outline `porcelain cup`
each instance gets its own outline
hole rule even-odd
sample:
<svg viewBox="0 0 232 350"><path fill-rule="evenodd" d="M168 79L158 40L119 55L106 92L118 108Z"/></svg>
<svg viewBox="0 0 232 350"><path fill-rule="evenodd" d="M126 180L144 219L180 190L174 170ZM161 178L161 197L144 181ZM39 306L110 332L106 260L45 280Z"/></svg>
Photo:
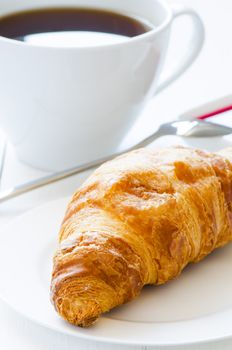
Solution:
<svg viewBox="0 0 232 350"><path fill-rule="evenodd" d="M142 18L150 22L154 28L147 32L119 43L86 47L51 47L35 45L11 39L0 37L0 126L5 132L14 146L19 159L35 167L54 171L75 166L116 151L119 145L141 112L146 102L182 74L198 55L204 41L204 31L202 21L193 9L179 5L171 6L161 0L20 0L0 0L0 16L6 15L17 11L47 7L88 7L114 11ZM170 72L162 72L170 37L172 23L181 15L187 15L193 24L188 46L183 51L182 58Z"/></svg>

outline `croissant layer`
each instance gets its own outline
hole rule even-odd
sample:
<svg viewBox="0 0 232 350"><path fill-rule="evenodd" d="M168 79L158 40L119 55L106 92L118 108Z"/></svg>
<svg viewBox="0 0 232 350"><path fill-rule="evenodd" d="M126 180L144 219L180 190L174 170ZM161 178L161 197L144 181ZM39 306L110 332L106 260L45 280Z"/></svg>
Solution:
<svg viewBox="0 0 232 350"><path fill-rule="evenodd" d="M232 189L232 148L215 154L200 150L181 147L175 147L155 151L148 149L136 150L104 164L93 173L76 192L68 206L59 234L59 246L54 258L54 262L51 285L51 298L58 313L71 323L80 326L89 326L103 313L137 297L145 284L163 284L179 275L185 266L192 262L197 262L209 254L216 248L224 245L232 239L232 215L231 211Z"/></svg>

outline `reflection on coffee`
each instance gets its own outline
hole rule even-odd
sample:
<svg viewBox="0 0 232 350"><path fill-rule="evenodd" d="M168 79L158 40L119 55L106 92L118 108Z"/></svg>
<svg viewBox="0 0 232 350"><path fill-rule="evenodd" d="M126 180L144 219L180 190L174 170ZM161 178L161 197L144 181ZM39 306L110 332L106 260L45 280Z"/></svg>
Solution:
<svg viewBox="0 0 232 350"><path fill-rule="evenodd" d="M146 21L114 12L110 12L105 10L82 8L46 8L20 12L11 14L0 18L0 35L4 37L34 44L50 46L92 46L120 42L127 40L130 38L146 33L152 29L152 25Z"/></svg>

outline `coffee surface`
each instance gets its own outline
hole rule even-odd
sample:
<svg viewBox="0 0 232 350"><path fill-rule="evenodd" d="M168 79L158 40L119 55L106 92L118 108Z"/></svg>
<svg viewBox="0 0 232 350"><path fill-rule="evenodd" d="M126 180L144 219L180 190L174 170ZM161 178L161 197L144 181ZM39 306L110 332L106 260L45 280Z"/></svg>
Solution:
<svg viewBox="0 0 232 350"><path fill-rule="evenodd" d="M9 38L34 44L50 46L88 46L106 44L125 41L129 38L137 36L147 32L152 29L151 25L145 21L119 13L96 9L80 8L44 8L44 9L30 10L11 14L0 18L0 35Z"/></svg>

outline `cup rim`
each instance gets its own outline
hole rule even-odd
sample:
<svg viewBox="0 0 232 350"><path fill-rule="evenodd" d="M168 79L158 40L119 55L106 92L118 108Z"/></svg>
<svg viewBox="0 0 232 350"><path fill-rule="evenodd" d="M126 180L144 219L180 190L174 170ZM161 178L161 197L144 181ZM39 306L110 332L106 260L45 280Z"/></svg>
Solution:
<svg viewBox="0 0 232 350"><path fill-rule="evenodd" d="M65 51L70 50L86 51L93 50L102 50L104 47L104 50L110 49L118 47L131 45L135 43L143 41L143 39L148 39L159 34L161 32L168 27L173 17L173 13L171 7L166 0L155 0L166 10L166 17L161 24L149 31L139 35L132 37L128 40L116 43L108 44L104 44L93 46L66 46L68 47L62 46L54 46L38 45L34 45L30 43L18 41L19 40L4 37L0 35L0 42L3 41L7 43L12 44L16 46L27 48L53 50Z"/></svg>

